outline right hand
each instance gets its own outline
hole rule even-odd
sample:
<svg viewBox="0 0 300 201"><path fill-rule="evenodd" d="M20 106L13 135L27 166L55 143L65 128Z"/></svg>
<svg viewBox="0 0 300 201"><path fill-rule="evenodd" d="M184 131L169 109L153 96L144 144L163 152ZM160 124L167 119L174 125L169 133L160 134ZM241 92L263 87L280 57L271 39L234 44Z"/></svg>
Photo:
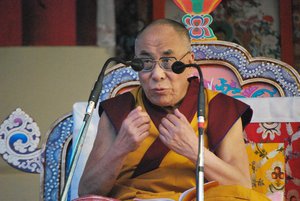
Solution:
<svg viewBox="0 0 300 201"><path fill-rule="evenodd" d="M148 114L146 112L142 111L142 109L139 105L138 107L131 111L123 122L120 129L114 144L116 149L120 151L120 153L126 154L128 153L136 150L144 139L149 135L150 123L150 118Z"/></svg>
<svg viewBox="0 0 300 201"><path fill-rule="evenodd" d="M188 158L196 164L197 159L198 149L198 138L190 123L186 118L183 113L182 113L177 109L175 109L173 114L168 114L166 117L162 118L161 123L158 128L160 133L159 137L164 144L170 149L179 154Z"/></svg>

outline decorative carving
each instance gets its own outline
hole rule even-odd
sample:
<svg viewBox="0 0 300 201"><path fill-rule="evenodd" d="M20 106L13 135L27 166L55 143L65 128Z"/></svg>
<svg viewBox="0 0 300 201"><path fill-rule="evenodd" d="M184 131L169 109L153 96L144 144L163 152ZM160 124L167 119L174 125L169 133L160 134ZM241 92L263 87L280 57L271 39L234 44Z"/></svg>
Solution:
<svg viewBox="0 0 300 201"><path fill-rule="evenodd" d="M1 124L0 129L0 153L5 161L10 165L15 168L25 172L34 173L41 173L43 169L41 154L43 153L43 149L38 148L41 136L39 128L32 118L19 108L18 108L13 112L12 112L8 118Z"/></svg>
<svg viewBox="0 0 300 201"><path fill-rule="evenodd" d="M44 175L42 176L43 180L43 185L42 189L43 193L43 200L47 201L58 200L60 193L60 188L64 186L65 171L66 167L65 164L67 160L67 151L69 154L71 149L67 150L69 143L68 138L72 137L73 129L73 119L72 115L68 115L60 119L55 123L54 122L54 127L50 130L47 141L45 147L45 164Z"/></svg>
<svg viewBox="0 0 300 201"><path fill-rule="evenodd" d="M131 67L125 67L121 65L114 68L108 70L111 70L107 72L105 76L103 82L103 86L102 91L100 95L100 101L102 101L112 96L113 95L115 95L114 90L118 88L118 86L119 86L125 83L129 84L129 82L139 83L138 78L138 73L134 71Z"/></svg>
<svg viewBox="0 0 300 201"><path fill-rule="evenodd" d="M206 64L214 62L216 64L220 63L225 64L239 76L241 84L248 82L255 82L259 81L255 78L260 78L260 81L270 83L274 85L274 86L278 85L278 91L283 90L281 96L300 96L300 82L299 84L300 77L298 73L290 66L288 69L288 65L278 60L268 58L258 57L252 57L247 50L233 43L226 42L222 41L213 41L211 42L206 42L195 44L193 46L193 51L195 55L196 60L198 60L200 64Z"/></svg>
<svg viewBox="0 0 300 201"><path fill-rule="evenodd" d="M189 34L191 38L192 42L194 42L204 40L215 40L217 39L212 29L209 27L213 20L213 19L210 14L200 15L192 15L186 14L182 19L183 22L185 26L189 31Z"/></svg>

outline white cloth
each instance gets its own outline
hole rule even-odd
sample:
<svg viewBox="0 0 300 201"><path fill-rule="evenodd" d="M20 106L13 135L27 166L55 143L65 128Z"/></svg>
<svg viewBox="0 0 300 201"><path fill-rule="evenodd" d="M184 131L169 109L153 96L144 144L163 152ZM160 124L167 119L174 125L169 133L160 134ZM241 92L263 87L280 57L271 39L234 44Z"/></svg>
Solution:
<svg viewBox="0 0 300 201"><path fill-rule="evenodd" d="M253 110L253 116L251 122L300 122L300 97L271 97L269 98L240 98L239 100L244 102L249 105L250 105Z"/></svg>
<svg viewBox="0 0 300 201"><path fill-rule="evenodd" d="M98 112L98 108L99 104L98 103L97 108L95 108L90 122L86 135L77 164L74 173L71 185L71 200L72 200L78 197L78 187L80 178L84 169L84 167L88 158L89 153L90 153L96 136L99 118ZM87 102L78 102L73 105L73 136L74 140L79 134L79 132L82 126L83 118L85 114L87 105Z"/></svg>

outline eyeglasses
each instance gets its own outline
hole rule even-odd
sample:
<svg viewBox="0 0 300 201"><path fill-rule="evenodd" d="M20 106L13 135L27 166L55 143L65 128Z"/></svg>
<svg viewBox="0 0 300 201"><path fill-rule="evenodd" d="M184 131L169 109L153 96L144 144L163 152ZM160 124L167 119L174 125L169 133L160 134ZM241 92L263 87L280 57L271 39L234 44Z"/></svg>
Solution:
<svg viewBox="0 0 300 201"><path fill-rule="evenodd" d="M177 57L162 57L157 60L154 60L150 58L139 58L143 63L143 69L140 71L144 72L148 72L152 71L156 63L158 62L159 65L163 70L168 71L172 71L172 66L174 62L179 61L181 61L184 57L190 53L190 51L188 51L178 60L175 58Z"/></svg>

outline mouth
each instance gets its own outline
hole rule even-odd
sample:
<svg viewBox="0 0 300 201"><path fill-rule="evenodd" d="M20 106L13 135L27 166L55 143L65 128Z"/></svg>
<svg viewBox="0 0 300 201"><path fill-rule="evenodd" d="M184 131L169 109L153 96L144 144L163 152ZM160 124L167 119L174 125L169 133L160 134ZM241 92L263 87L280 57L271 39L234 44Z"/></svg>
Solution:
<svg viewBox="0 0 300 201"><path fill-rule="evenodd" d="M163 94L167 93L168 89L166 88L154 88L150 90L157 94Z"/></svg>

